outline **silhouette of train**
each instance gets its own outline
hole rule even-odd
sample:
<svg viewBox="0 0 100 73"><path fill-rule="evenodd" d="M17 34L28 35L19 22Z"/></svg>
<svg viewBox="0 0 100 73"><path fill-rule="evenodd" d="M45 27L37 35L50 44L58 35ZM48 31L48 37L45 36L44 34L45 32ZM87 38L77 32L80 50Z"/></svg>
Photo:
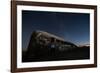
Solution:
<svg viewBox="0 0 100 73"><path fill-rule="evenodd" d="M47 32L41 31L34 31L31 36L28 48L29 51L30 49L30 51L36 48L36 47L40 47L36 49L42 48L46 48L44 47L48 48L52 48L56 49L60 51L66 50L70 50L74 48L76 48L78 47L74 44L70 42L65 41L64 39L55 35L51 34ZM39 50L38 49L38 51L39 51Z"/></svg>
<svg viewBox="0 0 100 73"><path fill-rule="evenodd" d="M62 53L66 53L78 47L74 44L70 42L65 41L63 38L57 36L47 32L43 31L33 31L32 35L31 35L29 43L25 57L25 61L41 60L43 59L43 60L47 58L51 58L52 60L53 57L57 57L56 58L61 56L62 55L64 54Z"/></svg>

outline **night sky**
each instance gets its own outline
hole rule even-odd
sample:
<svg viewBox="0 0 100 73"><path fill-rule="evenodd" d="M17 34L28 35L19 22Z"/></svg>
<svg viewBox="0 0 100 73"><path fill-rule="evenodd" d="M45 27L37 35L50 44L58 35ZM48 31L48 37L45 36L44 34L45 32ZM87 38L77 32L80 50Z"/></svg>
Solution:
<svg viewBox="0 0 100 73"><path fill-rule="evenodd" d="M71 42L77 45L89 44L90 38L89 38L90 36L89 32L90 28L89 29L90 25L89 25L90 23L89 18L91 16L87 13L70 13L64 12L66 13L62 12L50 12L44 11L46 12L42 11L29 11L23 10L22 13L22 45L23 51L24 49L25 51L28 46L29 40L31 35L33 31L38 30L45 31L56 35L63 38L67 41Z"/></svg>

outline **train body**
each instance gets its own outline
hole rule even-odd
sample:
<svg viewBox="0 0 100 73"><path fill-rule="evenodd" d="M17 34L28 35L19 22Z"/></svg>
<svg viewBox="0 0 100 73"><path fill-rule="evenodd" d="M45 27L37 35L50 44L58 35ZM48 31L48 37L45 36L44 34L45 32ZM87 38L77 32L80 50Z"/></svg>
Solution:
<svg viewBox="0 0 100 73"><path fill-rule="evenodd" d="M37 59L35 60L46 58L55 57L63 55L63 54L68 52L78 47L74 44L70 42L65 41L63 38L57 36L47 32L41 31L34 31L31 36L30 39L26 54L27 58L27 59L31 60L35 59L33 60Z"/></svg>

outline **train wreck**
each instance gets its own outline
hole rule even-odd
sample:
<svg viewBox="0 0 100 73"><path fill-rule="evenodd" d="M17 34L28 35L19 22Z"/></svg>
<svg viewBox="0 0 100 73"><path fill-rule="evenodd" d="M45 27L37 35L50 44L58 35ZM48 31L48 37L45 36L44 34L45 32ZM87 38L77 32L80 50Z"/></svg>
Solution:
<svg viewBox="0 0 100 73"><path fill-rule="evenodd" d="M76 45L70 42L65 41L64 39L53 34L43 31L34 31L31 36L30 39L27 51L24 60L23 58L23 62L38 61L46 61L55 60L66 59L67 55L66 57L67 53L68 53L73 50L74 50L79 47L76 46Z"/></svg>
<svg viewBox="0 0 100 73"><path fill-rule="evenodd" d="M55 35L51 34L47 32L41 31L34 31L32 34L31 38L29 43L28 50L31 48L33 48L37 45L39 45L41 47L45 46L43 47L56 48L54 49L58 48L56 49L61 50L61 48L65 48L65 50L69 50L67 49L71 50L68 48L73 48L78 47L76 45L70 42L64 41L64 39ZM33 47L33 45L34 45L34 46Z"/></svg>

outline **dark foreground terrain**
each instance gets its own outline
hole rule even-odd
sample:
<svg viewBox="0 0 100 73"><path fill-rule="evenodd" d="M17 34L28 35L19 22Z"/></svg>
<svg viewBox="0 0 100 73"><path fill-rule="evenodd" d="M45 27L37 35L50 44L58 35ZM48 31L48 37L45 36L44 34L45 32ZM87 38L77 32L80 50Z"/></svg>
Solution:
<svg viewBox="0 0 100 73"><path fill-rule="evenodd" d="M65 60L75 60L88 59L90 58L90 48L88 47L78 47L80 48L70 49L72 50L58 51L55 50L51 51L44 51L46 50L41 51L37 51L36 54L32 53L34 54L30 53L32 54L28 54L24 51L22 54L22 62L33 62L46 61L52 61Z"/></svg>

